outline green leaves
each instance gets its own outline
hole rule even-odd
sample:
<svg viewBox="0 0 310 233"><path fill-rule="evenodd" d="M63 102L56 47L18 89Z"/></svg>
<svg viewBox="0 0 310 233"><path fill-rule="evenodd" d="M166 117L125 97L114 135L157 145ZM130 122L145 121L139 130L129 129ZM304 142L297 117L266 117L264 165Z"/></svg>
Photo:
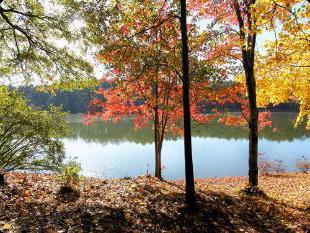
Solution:
<svg viewBox="0 0 310 233"><path fill-rule="evenodd" d="M0 169L7 171L18 169L42 169L53 170L61 164L64 154L63 144L60 139L69 132L67 116L66 113L61 112L61 109L56 107L52 107L47 111L40 110L28 105L26 99L18 95L17 91L10 91L5 87L0 87Z"/></svg>
<svg viewBox="0 0 310 233"><path fill-rule="evenodd" d="M65 184L70 186L75 185L78 183L79 179L79 174L81 170L81 165L75 161L73 160L66 164L62 166L61 165L60 172L61 173L59 177Z"/></svg>
<svg viewBox="0 0 310 233"><path fill-rule="evenodd" d="M15 77L20 80L23 76L23 81L40 82L44 84L49 84L56 80L78 80L93 77L93 71L92 67L85 57L85 49L83 37L80 30L73 26L75 14L74 10L76 6L65 2L56 3L55 1L23 0L4 1L0 7L0 47L2 58L0 58L0 71L3 70L6 72L0 72L0 78L7 78ZM83 4L75 2L81 6ZM80 49L83 53L79 54Z"/></svg>

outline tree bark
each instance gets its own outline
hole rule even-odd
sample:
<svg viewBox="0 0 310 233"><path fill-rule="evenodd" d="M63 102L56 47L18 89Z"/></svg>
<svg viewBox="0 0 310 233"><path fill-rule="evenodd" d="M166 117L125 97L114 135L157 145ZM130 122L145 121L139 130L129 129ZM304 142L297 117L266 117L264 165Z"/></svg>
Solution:
<svg viewBox="0 0 310 233"><path fill-rule="evenodd" d="M250 19L249 20L249 31L254 31L253 33L248 35L247 46L247 54L245 63L247 67L246 72L246 82L249 101L250 114L249 125L249 168L248 172L249 180L249 185L253 187L258 186L258 111L256 97L256 81L254 69L255 61L255 47L256 43L255 20L253 22L251 14L249 14ZM254 4L256 0L252 0L252 4Z"/></svg>
<svg viewBox="0 0 310 233"><path fill-rule="evenodd" d="M186 202L189 206L193 206L196 204L195 189L193 167L192 154L191 131L191 122L190 103L189 90L190 92L189 71L188 38L187 32L186 13L186 0L180 0L181 10L180 26L181 30L182 38L182 54L183 76L183 101L184 123L184 138L185 160L185 169L186 191Z"/></svg>
<svg viewBox="0 0 310 233"><path fill-rule="evenodd" d="M4 174L0 173L0 187L2 184L3 186L5 182L4 181Z"/></svg>
<svg viewBox="0 0 310 233"><path fill-rule="evenodd" d="M249 159L248 164L249 168L248 169L249 185L253 187L258 185L258 110L256 100L256 84L254 72L254 65L250 67L246 75L247 91L248 91L250 111L249 128Z"/></svg>
<svg viewBox="0 0 310 233"><path fill-rule="evenodd" d="M244 22L244 17L242 17L242 11L238 1L234 0L233 2L239 26L239 34L241 42L243 43L242 48L242 52L243 66L246 79L246 83L249 102L250 116L248 120L249 130L249 150L248 171L249 185L253 187L258 186L258 111L256 99L256 82L254 70L255 58L256 32L255 19L249 10L250 9L250 5L247 8L248 12L246 12L247 18L247 23ZM247 4L254 4L255 4L256 0L252 0ZM248 30L248 34L245 33L244 29L246 26Z"/></svg>
<svg viewBox="0 0 310 233"><path fill-rule="evenodd" d="M154 110L155 119L154 120L154 128L155 154L155 177L159 178L160 179L162 178L161 171L161 149L159 146L160 141L159 132L159 121L158 104L157 105L158 97L158 85L156 82L155 87L155 96L156 102Z"/></svg>

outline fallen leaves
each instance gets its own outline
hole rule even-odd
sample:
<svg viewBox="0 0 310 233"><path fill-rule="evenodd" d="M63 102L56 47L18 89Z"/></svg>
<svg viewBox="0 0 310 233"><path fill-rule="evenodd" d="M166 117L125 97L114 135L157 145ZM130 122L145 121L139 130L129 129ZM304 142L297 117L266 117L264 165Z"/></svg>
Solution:
<svg viewBox="0 0 310 233"><path fill-rule="evenodd" d="M5 231L6 230L10 230L11 228L11 224L7 224L7 223L3 225L1 229L1 230Z"/></svg>
<svg viewBox="0 0 310 233"><path fill-rule="evenodd" d="M58 193L61 187L56 177L52 175L44 175L13 173L8 175L8 185L0 188L0 229L5 232L66 232L221 232L308 232L310 228L310 188L310 175L298 173L289 173L281 175L260 177L260 187L266 195L265 197L246 196L240 192L246 185L247 181L246 177L239 177L200 179L196 179L198 206L196 211L190 212L185 208L184 199L184 181L161 181L153 177L139 177L135 179L121 179L103 180L92 178L81 178L78 188L81 194L76 201L65 202L58 198Z"/></svg>

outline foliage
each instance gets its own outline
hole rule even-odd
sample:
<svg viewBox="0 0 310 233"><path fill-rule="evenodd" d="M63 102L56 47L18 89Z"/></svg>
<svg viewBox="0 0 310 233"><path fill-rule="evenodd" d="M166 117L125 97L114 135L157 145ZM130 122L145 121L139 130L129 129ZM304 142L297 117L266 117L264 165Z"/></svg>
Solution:
<svg viewBox="0 0 310 233"><path fill-rule="evenodd" d="M110 4L117 9L108 21L109 27L103 29L102 34L106 35L102 43L103 47L97 57L100 62L106 67L108 71L101 81L108 84L111 88L105 89L101 87L95 92L98 96L91 101L90 110L85 119L86 124L93 123L97 118L107 121L111 119L116 123L124 118L133 117L136 128L146 127L151 123L154 129L155 145L155 151L156 157L160 157L163 140L167 132L182 133L180 122L183 116L182 99L182 86L181 45L179 27L179 23L175 16L177 4L164 1L147 0L149 1L124 1ZM194 77L192 82L197 82L193 90L195 90L191 97L191 108L194 119L208 122L217 116L216 112L202 114L200 102L211 102L201 93L210 88L213 81L220 79L219 68L199 62L199 53L208 41L206 35L199 33L197 25L193 24L189 32L190 36L190 44L193 49L190 54L191 60L191 73ZM133 14L138 16L133 18Z"/></svg>
<svg viewBox="0 0 310 233"><path fill-rule="evenodd" d="M69 5L63 4L59 1L21 0L14 0L6 1L0 0L0 77L10 78L14 77L19 79L23 77L28 81L40 82L44 84L50 83L60 79L67 82L73 80L91 77L92 69L91 65L85 60L84 53L87 51L83 47L83 38L77 25L75 26L76 21ZM84 52L79 54L80 49Z"/></svg>
<svg viewBox="0 0 310 233"><path fill-rule="evenodd" d="M159 126L165 136L165 131L172 131L178 133L182 132L180 122L182 115L182 95L181 75L182 71L181 62L181 44L178 38L180 35L178 22L175 17L175 4L150 0L143 3L143 8L140 2L125 1L113 5L118 10L110 20L109 25L102 33L106 36L101 43L103 47L97 58L109 71L101 81L111 87L107 89L102 87L97 90L97 96L90 104L90 110L84 123L91 123L98 118L106 121L112 118L114 122L119 122L121 118L134 117L136 128L146 127L150 121L154 125L156 108L158 112L160 121ZM192 118L198 123L207 123L219 117L220 109L224 111L225 104L231 104L241 106L242 116L236 118L228 114L220 121L230 125L245 125L249 118L248 103L244 97L245 90L238 84L229 89L229 83L225 81L229 74L222 66L230 61L216 53L212 53L207 49L212 47L215 37L223 43L225 39L219 37L220 30L213 28L206 32L200 34L198 22L194 18L189 26L189 36L191 65L190 69L191 81L191 108ZM268 113L261 113L261 127L271 124ZM123 57L120 63L119 57Z"/></svg>
<svg viewBox="0 0 310 233"><path fill-rule="evenodd" d="M305 156L302 156L301 158L296 161L296 167L302 172L308 173L306 172L310 171L310 159Z"/></svg>
<svg viewBox="0 0 310 233"><path fill-rule="evenodd" d="M54 94L40 91L37 89L41 87L30 86L19 86L16 90L27 98L29 104L40 108L45 110L49 108L50 105L61 107L63 111L69 112L73 114L78 113L85 113L88 109L88 104L92 98L93 95L91 90L86 88L79 90L72 88L72 90L68 91L63 90L61 87L60 90L56 90Z"/></svg>
<svg viewBox="0 0 310 233"><path fill-rule="evenodd" d="M258 77L258 101L262 106L270 103L275 105L291 101L295 101L300 104L299 114L296 120L296 126L304 121L307 122L306 128L310 129L310 70L310 66L309 62L310 58L310 26L309 22L310 14L310 4L302 0L298 6L286 8L293 15L288 19L280 24L281 29L276 29L274 40L268 40L264 46L264 50L261 54L256 68Z"/></svg>
<svg viewBox="0 0 310 233"><path fill-rule="evenodd" d="M309 3L303 0L293 0L287 1L279 0L275 1L271 0L256 0L250 1L228 0L223 2L212 0L193 0L189 3L191 8L200 18L209 22L210 27L216 25L221 28L221 32L226 38L230 38L229 43L224 44L216 40L213 42L219 46L208 47L208 54L216 54L226 62L228 58L235 61L235 66L239 72L235 72L234 75L241 83L246 84L245 76L240 71L240 67L249 68L246 63L249 59L241 59L245 52L255 48L257 37L262 35L267 32L275 35L274 40L268 40L262 49L252 51L255 65L255 78L257 86L257 104L261 109L271 104L275 105L296 100L300 105L299 115L296 120L296 125L304 120L308 122L308 129L310 124L309 111L309 66L308 62L309 58ZM240 17L238 17L237 12L238 7L240 12ZM236 31L236 27L239 27L239 32ZM205 30L210 30L207 26ZM253 42L249 43L252 38Z"/></svg>
<svg viewBox="0 0 310 233"><path fill-rule="evenodd" d="M22 97L15 91L10 91L5 87L0 87L0 168L6 172L18 169L44 169L51 170L60 165L64 156L64 148L60 138L66 135L69 131L67 118L65 113L62 113L59 108L53 107L46 111L36 109L33 107L27 105L26 99Z"/></svg>
<svg viewBox="0 0 310 233"><path fill-rule="evenodd" d="M62 180L66 186L76 186L79 180L79 174L81 170L81 165L75 161L73 160L61 166L60 170L60 174L59 176L60 180Z"/></svg>
<svg viewBox="0 0 310 233"><path fill-rule="evenodd" d="M271 160L264 154L260 154L259 157L258 168L259 166L259 172L264 175L268 175L274 173L284 173L285 171L285 164L283 160Z"/></svg>
<svg viewBox="0 0 310 233"><path fill-rule="evenodd" d="M17 88L18 92L25 96L28 100L28 103L34 106L37 106L43 109L48 109L48 105L61 106L63 111L73 113L71 114L80 113L86 113L88 109L88 105L89 103L95 95L92 89L85 88L80 90L76 90L76 89L68 91L64 91L62 87L61 90L56 90L54 94L39 91L37 87L29 85L30 86L20 86ZM270 107L270 111L278 111L289 112L298 111L298 107L293 103L289 103L278 106ZM235 104L232 100L230 105L225 104L225 108L230 112L240 111L240 104ZM221 109L221 106L215 105L214 107ZM108 86L106 85L102 87L107 90ZM207 111L207 108L202 110L203 111Z"/></svg>
<svg viewBox="0 0 310 233"><path fill-rule="evenodd" d="M255 71L256 57L256 46L257 36L265 29L271 32L275 27L276 21L284 22L292 16L292 12L290 10L299 0L282 1L266 0L250 0L246 1L236 0L219 1L215 0L191 0L191 9L195 11L198 16L211 25L205 29L207 30L215 25L221 29L223 34L228 38L232 45L228 46L224 44L224 53L219 53L218 56L223 57L229 57L237 62L236 66L243 68L243 72L238 75L243 77L243 83L246 88L246 94L248 101L249 116L247 121L249 130L249 182L251 186L258 186L258 125L259 111L257 101L257 75ZM219 48L211 48L211 52ZM220 45L220 51L223 50Z"/></svg>
<svg viewBox="0 0 310 233"><path fill-rule="evenodd" d="M226 87L222 88L220 91L212 92L212 95L214 95L217 102L220 106L225 107L227 112L222 113L218 120L219 123L223 123L228 126L241 126L249 130L249 126L251 118L250 110L249 105L249 101L246 93L246 89L242 83L234 83L236 84L231 84ZM258 130L262 130L268 127L272 127L272 113L268 110L263 109L258 112ZM242 114L234 114L229 111L226 107L228 105L234 105L238 107L237 109Z"/></svg>

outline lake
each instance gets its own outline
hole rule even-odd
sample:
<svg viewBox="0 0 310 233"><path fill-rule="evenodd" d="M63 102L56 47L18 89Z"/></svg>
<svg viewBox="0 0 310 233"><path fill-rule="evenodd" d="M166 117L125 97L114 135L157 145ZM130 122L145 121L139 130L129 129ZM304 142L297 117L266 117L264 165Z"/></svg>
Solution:
<svg viewBox="0 0 310 233"><path fill-rule="evenodd" d="M83 115L70 115L70 123L73 130L67 138L63 139L68 157L76 157L82 168L82 174L86 176L92 176L102 178L113 178L134 177L148 173L154 174L154 155L153 132L151 128L147 128L135 130L131 119L125 120L118 124L99 122L91 126L83 126L82 121ZM214 124L210 126L199 127L193 128L193 159L195 176L200 178L207 177L238 176L247 175L248 148L247 131L241 128L230 127L219 124ZM272 129L268 128L259 133L259 153L265 153L269 158L284 160L288 171L296 170L295 163L296 159L302 156L310 156L310 132L304 129L304 127L294 128L295 113L273 113L273 126L278 129L274 132ZM163 175L164 179L176 179L184 177L184 154L182 138L172 135L168 135L163 145L162 153Z"/></svg>

